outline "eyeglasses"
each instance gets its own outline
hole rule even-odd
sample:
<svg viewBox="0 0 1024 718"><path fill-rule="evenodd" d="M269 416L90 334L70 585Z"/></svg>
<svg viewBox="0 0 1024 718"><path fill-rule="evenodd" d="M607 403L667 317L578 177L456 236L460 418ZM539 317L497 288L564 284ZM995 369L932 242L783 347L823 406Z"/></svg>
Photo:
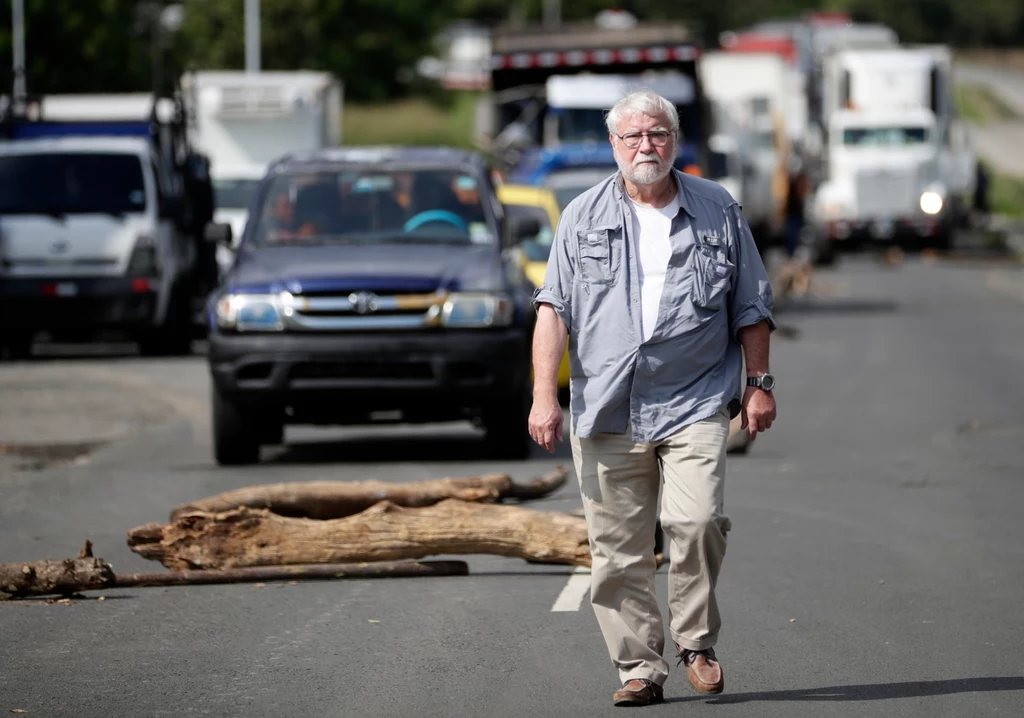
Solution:
<svg viewBox="0 0 1024 718"><path fill-rule="evenodd" d="M644 136L648 138L651 144L656 147L662 147L667 145L672 134L671 132L662 130L645 132L628 132L623 135L616 135L624 144L629 149L635 149L640 145Z"/></svg>

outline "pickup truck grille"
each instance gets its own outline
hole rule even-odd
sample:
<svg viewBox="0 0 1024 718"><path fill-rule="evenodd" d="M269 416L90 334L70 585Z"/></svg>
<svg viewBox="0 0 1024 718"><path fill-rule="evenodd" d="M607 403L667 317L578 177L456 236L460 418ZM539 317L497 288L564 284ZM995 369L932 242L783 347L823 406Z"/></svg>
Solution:
<svg viewBox="0 0 1024 718"><path fill-rule="evenodd" d="M439 325L443 306L447 298L445 291L426 294L397 294L381 295L360 291L346 295L326 296L312 296L294 295L284 303L286 328L302 331L373 330L384 329L417 329Z"/></svg>
<svg viewBox="0 0 1024 718"><path fill-rule="evenodd" d="M911 170L864 170L857 174L857 199L859 219L892 218L904 216L915 213L918 204L916 171Z"/></svg>

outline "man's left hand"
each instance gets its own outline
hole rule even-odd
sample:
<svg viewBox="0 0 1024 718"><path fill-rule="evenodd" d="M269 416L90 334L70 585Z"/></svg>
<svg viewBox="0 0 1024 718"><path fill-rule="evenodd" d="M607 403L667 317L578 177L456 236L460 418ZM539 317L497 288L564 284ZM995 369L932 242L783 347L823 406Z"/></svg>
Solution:
<svg viewBox="0 0 1024 718"><path fill-rule="evenodd" d="M771 426L776 417L776 404L773 394L762 390L756 387L746 387L742 402L741 418L742 417L741 429L749 429L750 439L754 440L757 434L768 430Z"/></svg>

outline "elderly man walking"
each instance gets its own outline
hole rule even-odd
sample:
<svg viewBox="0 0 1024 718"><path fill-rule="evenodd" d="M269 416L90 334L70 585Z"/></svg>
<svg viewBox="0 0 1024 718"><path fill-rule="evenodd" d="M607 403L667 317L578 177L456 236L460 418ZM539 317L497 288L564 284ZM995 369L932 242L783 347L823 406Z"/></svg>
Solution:
<svg viewBox="0 0 1024 718"><path fill-rule="evenodd" d="M654 545L659 487L661 491L661 523L670 541L669 596L670 634L692 685L703 694L723 691L724 674L714 650L722 623L715 591L731 524L722 507L729 419L742 411L744 428L753 436L770 428L776 414L769 360L772 296L767 274L739 205L721 185L672 169L678 142L678 115L672 103L651 91L638 91L625 96L608 112L607 123L619 171L574 200L561 215L543 284L533 295L538 314L533 349L535 388L528 429L536 442L550 451L563 439L562 411L557 398L557 370L568 340L571 369L571 448L583 499L592 556L591 602L622 686L612 695L615 705L644 705L661 701L670 666L663 657L664 629L655 593Z"/></svg>

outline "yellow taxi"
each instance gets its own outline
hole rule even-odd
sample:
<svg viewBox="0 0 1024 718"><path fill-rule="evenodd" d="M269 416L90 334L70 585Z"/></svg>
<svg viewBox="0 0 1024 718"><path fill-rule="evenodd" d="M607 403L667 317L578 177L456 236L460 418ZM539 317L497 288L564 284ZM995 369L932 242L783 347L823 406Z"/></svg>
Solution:
<svg viewBox="0 0 1024 718"><path fill-rule="evenodd" d="M537 219L542 231L536 237L522 242L521 247L525 261L524 270L529 280L537 287L543 284L549 254L560 213L559 205L555 195L550 189L538 186L515 184L500 184L497 189L497 193L508 217L527 216ZM569 385L569 369L568 352L566 352L559 367L558 380L558 389L567 389Z"/></svg>

